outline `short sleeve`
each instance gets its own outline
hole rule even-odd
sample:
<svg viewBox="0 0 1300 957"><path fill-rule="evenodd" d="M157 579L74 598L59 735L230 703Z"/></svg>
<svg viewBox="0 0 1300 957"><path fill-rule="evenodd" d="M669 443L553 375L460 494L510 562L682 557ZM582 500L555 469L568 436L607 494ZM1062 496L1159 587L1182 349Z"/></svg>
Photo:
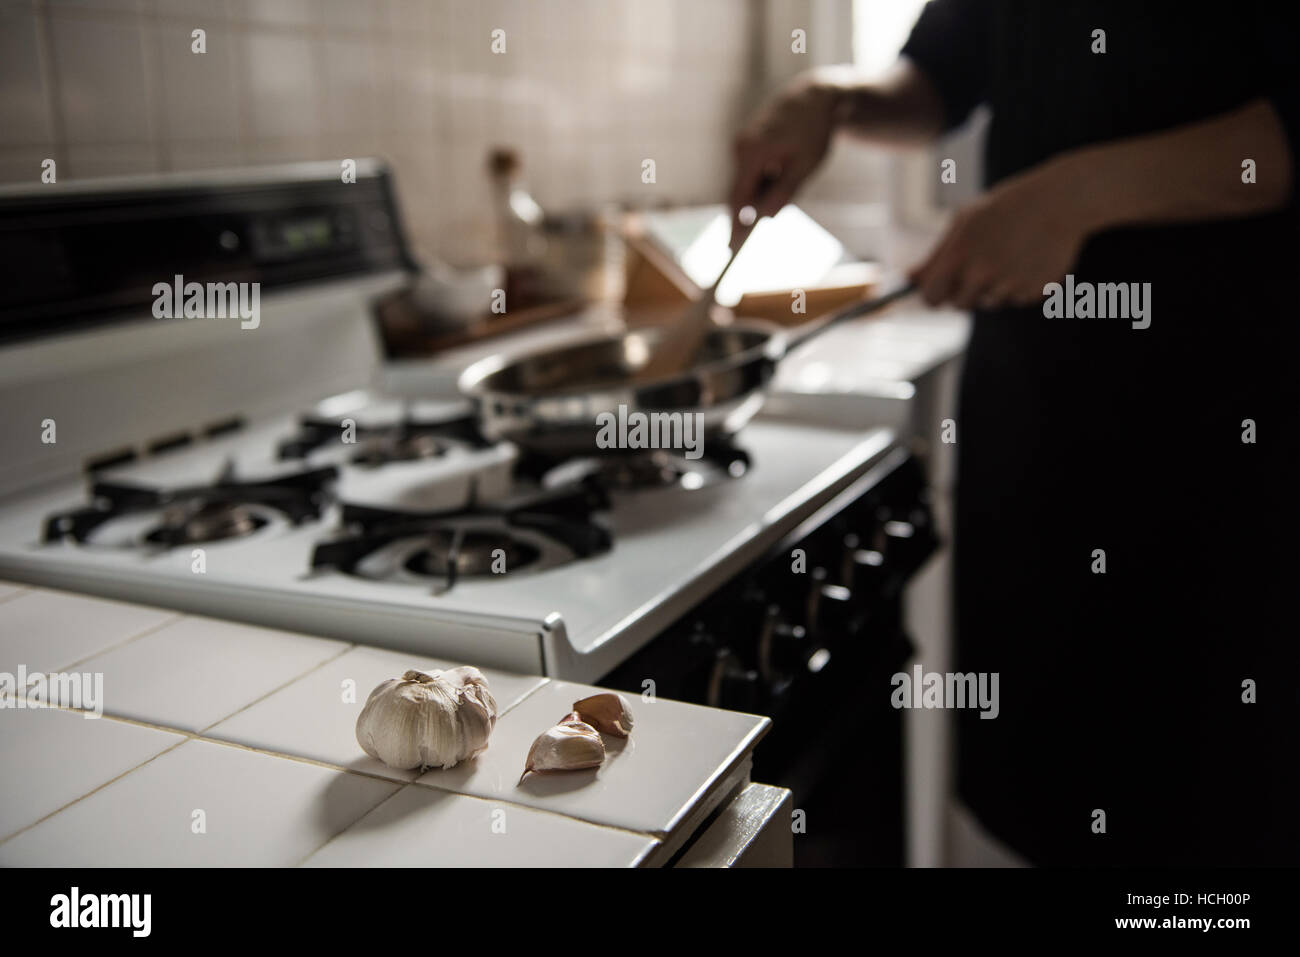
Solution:
<svg viewBox="0 0 1300 957"><path fill-rule="evenodd" d="M989 75L990 10L984 0L931 0L924 7L901 51L935 85L944 106L946 131L960 125L988 95Z"/></svg>

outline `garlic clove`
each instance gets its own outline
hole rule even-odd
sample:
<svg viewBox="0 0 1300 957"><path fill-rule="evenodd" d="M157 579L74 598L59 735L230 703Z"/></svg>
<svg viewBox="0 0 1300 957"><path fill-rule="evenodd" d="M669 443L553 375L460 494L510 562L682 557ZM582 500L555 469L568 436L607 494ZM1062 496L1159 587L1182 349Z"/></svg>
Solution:
<svg viewBox="0 0 1300 957"><path fill-rule="evenodd" d="M364 752L394 768L449 767L484 750L497 718L497 706L481 673L473 667L464 666L443 671L424 672L410 669L399 678L384 681L372 691L357 720L356 737Z"/></svg>
<svg viewBox="0 0 1300 957"><path fill-rule="evenodd" d="M574 770L597 767L603 762L605 755L604 743L598 731L592 726L581 721L566 720L539 735L530 749L520 783L529 772L543 771Z"/></svg>
<svg viewBox="0 0 1300 957"><path fill-rule="evenodd" d="M619 737L629 737L633 726L633 718L626 702L620 694L607 692L594 695L574 703L573 710L583 721L591 725L601 732Z"/></svg>

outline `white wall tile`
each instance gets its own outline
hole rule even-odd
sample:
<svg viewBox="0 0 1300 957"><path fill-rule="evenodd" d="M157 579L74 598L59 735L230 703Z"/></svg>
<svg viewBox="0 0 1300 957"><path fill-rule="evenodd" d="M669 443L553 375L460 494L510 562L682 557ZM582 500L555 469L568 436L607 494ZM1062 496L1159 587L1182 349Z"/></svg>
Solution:
<svg viewBox="0 0 1300 957"><path fill-rule="evenodd" d="M4 7L0 9L0 145L7 147L46 142L52 139L53 131L39 55L38 18L32 9Z"/></svg>
<svg viewBox="0 0 1300 957"><path fill-rule="evenodd" d="M157 29L155 66L163 116L162 126L169 140L213 140L238 143L239 134L239 100L236 83L235 33L221 26L205 27L206 53L195 53L192 49L191 27L183 23L162 22Z"/></svg>
<svg viewBox="0 0 1300 957"><path fill-rule="evenodd" d="M231 15L238 19L263 24L272 24L286 26L299 26L311 23L313 16L313 6L311 0L231 0L232 4Z"/></svg>
<svg viewBox="0 0 1300 957"><path fill-rule="evenodd" d="M391 67L381 48L365 39L344 39L331 36L319 39L316 49L322 83L320 91L323 135L338 136L353 133L370 134L391 127L392 97Z"/></svg>
<svg viewBox="0 0 1300 957"><path fill-rule="evenodd" d="M158 172L163 169L163 163L157 146L150 144L128 144L73 145L68 147L66 163L59 165L59 179L79 179L126 175L137 175Z"/></svg>
<svg viewBox="0 0 1300 957"><path fill-rule="evenodd" d="M391 0L388 6L389 26L392 32L406 34L429 34L432 30L436 9L442 5L426 0Z"/></svg>
<svg viewBox="0 0 1300 957"><path fill-rule="evenodd" d="M41 174L41 162L46 158L59 159L52 144L14 148L0 148L0 183L8 184L39 183Z"/></svg>
<svg viewBox="0 0 1300 957"><path fill-rule="evenodd" d="M252 140L244 144L242 150L245 162L255 165L298 162L319 159L324 157L318 137L289 137Z"/></svg>
<svg viewBox="0 0 1300 957"><path fill-rule="evenodd" d="M142 7L142 0L46 0L48 6L53 10L66 9L80 11L88 11L97 13L106 12L139 12Z"/></svg>
<svg viewBox="0 0 1300 957"><path fill-rule="evenodd" d="M435 130L437 111L442 101L437 95L439 91L454 87L455 79L436 69L434 52L423 43L408 43L395 35L390 52L394 71L391 109L393 126L406 135L431 135Z"/></svg>
<svg viewBox="0 0 1300 957"><path fill-rule="evenodd" d="M167 169L175 171L186 171L230 168L243 165L245 153L240 144L235 141L206 142L202 141L178 141L169 144L167 156Z"/></svg>
<svg viewBox="0 0 1300 957"><path fill-rule="evenodd" d="M189 24L191 29L195 27L207 28L211 23L227 21L231 17L234 4L232 0L144 0L146 13L151 13L160 18L174 18Z"/></svg>
<svg viewBox="0 0 1300 957"><path fill-rule="evenodd" d="M346 33L364 31L388 22L388 14L382 4L373 0L315 0L313 6L319 23L328 29Z"/></svg>
<svg viewBox="0 0 1300 957"><path fill-rule="evenodd" d="M298 33L253 32L245 36L241 69L247 85L247 99L250 137L254 139L304 137L318 136L320 129L317 99L319 84L309 38Z"/></svg>
<svg viewBox="0 0 1300 957"><path fill-rule="evenodd" d="M481 239L492 219L482 160L491 146L503 143L522 149L526 181L545 204L558 208L616 200L638 203L721 197L729 175L726 148L749 89L744 58L754 14L750 0L644 3L627 0L464 0L139 0L115 0L109 7L76 0L51 1L53 65L66 141L58 141L58 122L43 136L31 62L9 56L0 67L14 75L10 105L0 92L0 115L21 100L14 122L0 123L0 180L28 179L30 161L12 137L25 136L68 163L68 176L366 155L399 147L398 171L411 234L467 262L483 255ZM208 31L209 53L195 56L179 43L198 24ZM660 184L653 189L639 184L639 162L648 155L660 161ZM491 29L506 29L508 52L500 57L489 51Z"/></svg>
<svg viewBox="0 0 1300 957"><path fill-rule="evenodd" d="M59 102L62 114L64 132L70 144L149 142L153 137L144 59L147 25L135 18L109 19L89 18L55 7L50 18L54 65L59 75Z"/></svg>

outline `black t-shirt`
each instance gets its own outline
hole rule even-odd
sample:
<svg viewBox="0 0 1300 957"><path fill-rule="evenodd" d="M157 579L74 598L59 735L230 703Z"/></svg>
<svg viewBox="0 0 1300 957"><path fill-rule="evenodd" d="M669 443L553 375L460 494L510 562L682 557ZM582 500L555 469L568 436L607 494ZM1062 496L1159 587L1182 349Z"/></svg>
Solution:
<svg viewBox="0 0 1300 957"><path fill-rule="evenodd" d="M1040 306L976 314L967 356L957 423L958 499L956 542L958 670L1000 672L1001 714L991 721L964 712L959 719L958 789L988 827L1033 861L1045 863L1299 863L1295 743L1300 727L1300 683L1293 617L1299 534L1294 419L1297 409L1297 203L1282 211L1242 220L1109 231L1090 238L1072 272L1079 283L1151 283L1151 326L1139 330L1123 319L1047 319ZM935 83L953 128L982 103L992 111L986 147L986 178L995 183L1070 149L1196 122L1264 97L1273 105L1300 159L1300 75L1290 63L1300 37L1292 5L1231 4L1211 19L1198 7L1169 4L932 0L902 50ZM1094 830L1097 810L1106 812L1106 832ZM1259 167L1260 180L1284 172ZM1093 50L1103 29L1105 53Z"/></svg>

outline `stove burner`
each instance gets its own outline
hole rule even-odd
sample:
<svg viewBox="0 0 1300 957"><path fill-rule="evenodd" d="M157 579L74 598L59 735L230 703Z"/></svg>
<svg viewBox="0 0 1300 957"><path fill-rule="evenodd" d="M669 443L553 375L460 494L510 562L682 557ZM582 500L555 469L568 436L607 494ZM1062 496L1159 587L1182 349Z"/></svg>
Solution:
<svg viewBox="0 0 1300 957"><path fill-rule="evenodd" d="M608 457L598 460L597 473L612 489L625 490L666 487L680 484L685 476L692 473L686 460L661 452L653 452L645 455Z"/></svg>
<svg viewBox="0 0 1300 957"><path fill-rule="evenodd" d="M536 561L540 554L537 548L505 532L456 529L435 529L429 534L430 544L409 557L404 564L407 570L419 575L455 580L460 577L472 576L476 577L524 567Z"/></svg>
<svg viewBox="0 0 1300 957"><path fill-rule="evenodd" d="M242 481L234 478L233 467L228 464L212 485L172 488L156 488L119 482L98 481L91 486L92 504L48 517L42 539L48 543L70 538L83 545L100 526L114 519L156 511L160 513L160 523L145 536L147 542L168 547L205 541L215 541L248 535L267 524L267 519L256 514L255 506L279 511L294 525L320 517L326 504L329 484L337 477L337 469L329 466L265 481Z"/></svg>
<svg viewBox="0 0 1300 957"><path fill-rule="evenodd" d="M439 457L446 454L450 446L431 434L416 432L408 434L398 434L378 436L367 441L351 459L352 464L370 467L376 467L390 462L413 461Z"/></svg>
<svg viewBox="0 0 1300 957"><path fill-rule="evenodd" d="M705 445L702 456L696 459L687 459L684 455L665 450L637 452L609 452L588 458L559 461L535 454L522 458L516 468L518 474L532 479L545 488L591 479L609 490L623 492L663 488L697 489L731 478L738 478L748 470L750 460L747 453L728 441L715 441Z"/></svg>
<svg viewBox="0 0 1300 957"><path fill-rule="evenodd" d="M355 425L355 435L362 446L351 460L354 464L376 468L389 462L408 461L441 456L449 450L453 443L475 448L486 448L492 445L478 432L476 420L472 414L468 414L440 420L426 420L404 417L399 420L379 425ZM342 417L335 420L305 415L301 420L298 435L279 444L278 455L281 460L305 458L313 452L342 438Z"/></svg>
<svg viewBox="0 0 1300 957"><path fill-rule="evenodd" d="M541 550L524 538L530 536L557 544L568 560L588 557L609 550L613 543L607 530L593 520L593 512L608 507L608 498L596 483L587 481L524 495L507 501L479 504L472 484L468 502L461 508L431 512L413 512L348 504L342 505L342 535L317 545L312 556L312 568L332 567L349 574L374 577L364 566L376 553L409 539L417 548L399 566L417 576L442 579L433 591L438 595L453 587L459 577L498 573L501 561L507 573L539 562Z"/></svg>
<svg viewBox="0 0 1300 957"><path fill-rule="evenodd" d="M267 520L256 515L247 506L226 502L192 500L163 508L161 524L146 534L145 540L151 543L164 545L169 547L218 541L250 535L267 524Z"/></svg>

